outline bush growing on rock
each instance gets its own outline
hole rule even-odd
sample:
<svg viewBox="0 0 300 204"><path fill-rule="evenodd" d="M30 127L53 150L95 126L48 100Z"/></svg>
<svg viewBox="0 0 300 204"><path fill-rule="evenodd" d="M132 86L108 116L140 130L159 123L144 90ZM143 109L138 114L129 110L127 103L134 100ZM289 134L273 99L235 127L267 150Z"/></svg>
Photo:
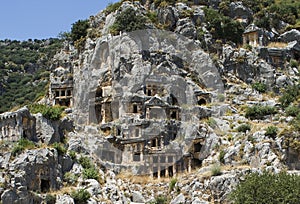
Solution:
<svg viewBox="0 0 300 204"><path fill-rule="evenodd" d="M78 161L80 165L81 163L82 167L86 169L87 168L92 168L93 166L93 164L92 164L90 159L89 158L85 156L81 156Z"/></svg>
<svg viewBox="0 0 300 204"><path fill-rule="evenodd" d="M56 143L58 142L54 143L53 142L52 147L56 149L59 155L63 155L66 154L67 150L64 145L65 144L60 143Z"/></svg>
<svg viewBox="0 0 300 204"><path fill-rule="evenodd" d="M162 195L157 197L156 196L155 201L149 203L152 204L167 204L168 202L168 201L167 197L166 197Z"/></svg>
<svg viewBox="0 0 300 204"><path fill-rule="evenodd" d="M74 191L71 193L71 197L73 198L75 203L78 204L86 204L87 202L91 196L90 194L87 190L83 189L79 189L79 190Z"/></svg>
<svg viewBox="0 0 300 204"><path fill-rule="evenodd" d="M75 42L80 39L86 37L87 33L87 29L89 28L89 21L87 20L78 20L78 21L73 24L72 23L71 33L70 35L73 42Z"/></svg>
<svg viewBox="0 0 300 204"><path fill-rule="evenodd" d="M83 173L83 178L86 179L92 179L99 180L100 176L99 173L96 168L92 167L93 168L88 168L83 170L82 175Z"/></svg>
<svg viewBox="0 0 300 204"><path fill-rule="evenodd" d="M259 82L255 82L257 83L252 84L252 88L256 90L261 93L265 93L267 89L267 85L263 83Z"/></svg>
<svg viewBox="0 0 300 204"><path fill-rule="evenodd" d="M251 130L251 126L248 124L243 124L239 126L238 125L237 130L238 132L242 132L246 133L246 132Z"/></svg>
<svg viewBox="0 0 300 204"><path fill-rule="evenodd" d="M75 173L68 172L66 172L63 179L64 179L64 181L68 183L73 185L74 184L77 182L78 178L79 177L74 174Z"/></svg>
<svg viewBox="0 0 300 204"><path fill-rule="evenodd" d="M282 107L287 107L299 97L300 93L299 87L300 88L299 84L296 85L290 86L284 91L283 95L279 98L279 102L280 102Z"/></svg>
<svg viewBox="0 0 300 204"><path fill-rule="evenodd" d="M31 141L27 139L23 138L22 137L14 147L12 151L12 155L15 156L20 153L26 149L31 149L35 147L35 144Z"/></svg>
<svg viewBox="0 0 300 204"><path fill-rule="evenodd" d="M218 164L214 164L211 168L211 175L213 176L217 176L222 174L221 170L221 166Z"/></svg>
<svg viewBox="0 0 300 204"><path fill-rule="evenodd" d="M300 176L288 174L284 172L277 174L267 172L261 174L257 173L252 173L246 176L245 180L239 184L235 190L230 194L230 199L236 204L259 203L272 204L277 203L281 203L298 204L300 199Z"/></svg>
<svg viewBox="0 0 300 204"><path fill-rule="evenodd" d="M58 120L62 117L62 113L64 112L65 107L61 106L49 106L41 104L33 104L29 106L30 112L34 114L39 113L40 113L46 118L49 120L54 120L52 121Z"/></svg>
<svg viewBox="0 0 300 204"><path fill-rule="evenodd" d="M277 134L278 130L278 128L274 126L270 126L266 128L266 130L265 135L272 138L275 138Z"/></svg>
<svg viewBox="0 0 300 204"><path fill-rule="evenodd" d="M300 111L299 107L291 105L289 106L285 109L285 111L287 116L293 116L293 117L297 116L300 112Z"/></svg>
<svg viewBox="0 0 300 204"><path fill-rule="evenodd" d="M169 191L173 191L177 182L177 179L176 178L172 178L169 184Z"/></svg>
<svg viewBox="0 0 300 204"><path fill-rule="evenodd" d="M119 33L120 31L127 32L131 32L137 30L145 29L147 20L144 16L140 15L137 14L137 10L136 12L133 8L128 8L116 17L116 19L114 23L110 28L110 32L114 35L120 34Z"/></svg>
<svg viewBox="0 0 300 204"><path fill-rule="evenodd" d="M277 111L275 107L267 106L257 105L253 105L255 106L247 107L245 115L246 118L253 119L261 119L265 116L270 115L277 113Z"/></svg>

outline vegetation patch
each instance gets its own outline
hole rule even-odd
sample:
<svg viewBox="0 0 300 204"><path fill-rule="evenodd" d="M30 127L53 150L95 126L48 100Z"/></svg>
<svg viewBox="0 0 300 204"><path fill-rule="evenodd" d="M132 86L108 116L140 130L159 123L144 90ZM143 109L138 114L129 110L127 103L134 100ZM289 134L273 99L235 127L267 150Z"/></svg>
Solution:
<svg viewBox="0 0 300 204"><path fill-rule="evenodd" d="M277 134L278 130L279 129L275 126L270 126L266 128L266 130L265 135L272 138L275 138Z"/></svg>
<svg viewBox="0 0 300 204"><path fill-rule="evenodd" d="M86 204L89 199L90 199L91 195L87 190L83 189L79 189L79 190L74 191L71 193L71 197L73 198L75 203L78 204Z"/></svg>
<svg viewBox="0 0 300 204"><path fill-rule="evenodd" d="M21 138L18 142L13 148L12 151L12 155L15 156L18 154L19 154L25 150L26 149L31 149L35 148L35 146L34 142L31 141L27 139L23 138Z"/></svg>
<svg viewBox="0 0 300 204"><path fill-rule="evenodd" d="M64 113L65 107L63 106L49 106L42 104L33 104L29 106L29 108L30 112L34 114L39 113L41 113L43 116L44 117L50 120L54 120L52 121L58 120L62 117L63 111Z"/></svg>
<svg viewBox="0 0 300 204"><path fill-rule="evenodd" d="M256 173L252 173L246 176L245 181L241 182L234 191L230 194L230 198L235 204L256 203L284 203L295 204L299 203L300 195L300 176L288 174L284 172L278 174L274 174L269 172L263 172L262 174Z"/></svg>
<svg viewBox="0 0 300 204"><path fill-rule="evenodd" d="M251 125L249 124L243 124L239 126L238 126L236 130L239 132L242 132L246 133L246 132L251 130Z"/></svg>
<svg viewBox="0 0 300 204"><path fill-rule="evenodd" d="M137 13L137 11L132 8L128 8L117 16L115 21L113 25L110 28L110 32L114 35L120 34L119 33L120 31L125 32L133 32L131 31L146 29L147 18Z"/></svg>
<svg viewBox="0 0 300 204"><path fill-rule="evenodd" d="M261 93L265 93L267 89L267 85L263 83L259 82L254 83L252 84L252 88L256 90Z"/></svg>
<svg viewBox="0 0 300 204"><path fill-rule="evenodd" d="M211 175L213 176L217 176L222 174L221 167L219 164L214 164L211 168Z"/></svg>
<svg viewBox="0 0 300 204"><path fill-rule="evenodd" d="M271 106L255 105L254 106L248 107L247 107L245 115L246 118L253 119L261 119L265 116L270 115L278 113L277 112L276 108Z"/></svg>

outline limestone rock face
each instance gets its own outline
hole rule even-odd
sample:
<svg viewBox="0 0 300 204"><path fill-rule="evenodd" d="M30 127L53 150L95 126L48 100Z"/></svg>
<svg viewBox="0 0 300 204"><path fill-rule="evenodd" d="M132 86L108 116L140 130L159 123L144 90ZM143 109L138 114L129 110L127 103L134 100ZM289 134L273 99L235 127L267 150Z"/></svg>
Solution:
<svg viewBox="0 0 300 204"><path fill-rule="evenodd" d="M55 190L59 188L61 184L62 172L61 165L59 164L57 151L53 149L38 149L36 150L29 150L18 156L9 166L10 172L10 182L8 185L14 190L4 193L2 196L4 200L14 199L15 196L19 198L15 200L26 200L26 194L32 191L47 192L51 189ZM31 203L29 200L25 203Z"/></svg>
<svg viewBox="0 0 300 204"><path fill-rule="evenodd" d="M45 118L40 114L36 114L35 116L36 120L36 133L39 140L40 141L47 144L51 144L56 142L60 142L63 140L64 136L64 132L68 131L72 131L74 127L73 128L73 123L70 119L66 117L61 120L57 121L51 121Z"/></svg>
<svg viewBox="0 0 300 204"><path fill-rule="evenodd" d="M255 81L262 81L270 86L274 84L275 82L274 70L272 66L265 61L261 59L254 53L248 50L244 49L235 50L230 46L224 46L223 49L222 63L224 67L224 71L228 73L228 72L233 74L244 81L248 83Z"/></svg>
<svg viewBox="0 0 300 204"><path fill-rule="evenodd" d="M172 7L169 7L165 8L159 8L158 13L158 18L160 23L164 25L168 25L169 29L172 30L174 29L179 18L178 13L176 9Z"/></svg>
<svg viewBox="0 0 300 204"><path fill-rule="evenodd" d="M300 41L300 31L295 29L293 29L291 30L286 32L281 35L280 34L280 39L284 42Z"/></svg>
<svg viewBox="0 0 300 204"><path fill-rule="evenodd" d="M74 76L75 80L74 87L74 113L77 126L85 124L98 124L100 128L89 133L96 134L99 130L101 137L94 137L91 149L102 159L115 163L125 165L136 163L143 165L149 163L148 159L153 158L148 155L138 156L139 160L133 156L133 150L128 144L140 145L140 148L151 152L155 149L163 150L170 158L177 159L190 155L193 142L196 138L200 139L204 136L200 134L199 119L209 117L212 112L203 105L213 100L213 95L223 90L223 84L216 68L208 55L189 39L173 33L154 30L137 31L112 38L104 37L99 39L94 50L90 50L91 55L87 55L87 60L80 69L74 69ZM207 92L206 88L210 89L213 93ZM146 170L136 169L137 172Z"/></svg>

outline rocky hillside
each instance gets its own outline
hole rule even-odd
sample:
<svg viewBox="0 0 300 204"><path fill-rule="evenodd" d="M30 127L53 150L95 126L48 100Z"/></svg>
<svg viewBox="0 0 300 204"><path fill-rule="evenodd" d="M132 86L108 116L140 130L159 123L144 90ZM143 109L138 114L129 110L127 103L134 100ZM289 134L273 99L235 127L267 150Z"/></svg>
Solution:
<svg viewBox="0 0 300 204"><path fill-rule="evenodd" d="M294 1L181 1L143 0L137 1L123 1L110 5L103 11L87 20L74 23L71 33L65 33L65 46L51 59L49 94L37 104L33 104L13 112L7 112L0 115L0 135L1 141L0 164L0 193L2 203L197 203L298 203L300 194L299 189L300 151L299 66L300 58L299 3Z"/></svg>

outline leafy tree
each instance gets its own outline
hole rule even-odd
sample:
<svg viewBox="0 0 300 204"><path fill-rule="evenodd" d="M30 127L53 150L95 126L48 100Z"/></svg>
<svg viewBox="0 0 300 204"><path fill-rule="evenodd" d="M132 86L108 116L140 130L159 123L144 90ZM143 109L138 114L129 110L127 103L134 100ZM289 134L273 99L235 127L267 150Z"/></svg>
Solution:
<svg viewBox="0 0 300 204"><path fill-rule="evenodd" d="M213 9L209 8L207 8L203 11L205 11L206 23L207 21L209 30L212 34L215 39L223 39L234 42L238 44L242 42L242 35L244 31L244 29L240 22L232 20L230 17L225 16L217 11Z"/></svg>
<svg viewBox="0 0 300 204"><path fill-rule="evenodd" d="M146 27L147 18L141 15L137 14L137 10L136 12L133 8L128 8L116 17L115 23L112 25L110 29L111 33L116 35L117 34L121 31L126 32L131 32L137 30L145 29Z"/></svg>
<svg viewBox="0 0 300 204"><path fill-rule="evenodd" d="M229 198L236 204L252 204L259 203L270 204L285 203L294 204L298 204L300 199L300 176L298 175L287 174L286 172L275 174L267 172L263 172L262 174L256 173L252 173L246 176L245 180L239 184L235 190L230 194Z"/></svg>
<svg viewBox="0 0 300 204"><path fill-rule="evenodd" d="M80 39L86 37L87 33L87 29L90 27L89 22L88 20L79 20L73 24L72 25L71 33L70 36L72 41L75 42Z"/></svg>

